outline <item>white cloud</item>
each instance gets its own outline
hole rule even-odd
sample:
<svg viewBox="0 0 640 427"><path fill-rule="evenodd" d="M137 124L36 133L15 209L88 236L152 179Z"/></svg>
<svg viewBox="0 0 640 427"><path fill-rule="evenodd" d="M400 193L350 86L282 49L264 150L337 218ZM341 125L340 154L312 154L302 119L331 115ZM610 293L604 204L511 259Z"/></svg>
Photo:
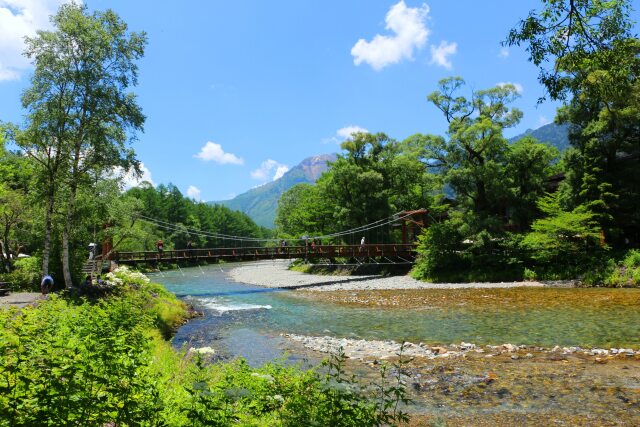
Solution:
<svg viewBox="0 0 640 427"><path fill-rule="evenodd" d="M495 84L500 87L503 87L507 85L511 85L515 87L516 91L518 94L522 94L524 89L523 88L522 84L513 82L499 82Z"/></svg>
<svg viewBox="0 0 640 427"><path fill-rule="evenodd" d="M194 157L199 158L206 161L212 161L219 164L233 164L240 165L244 164L244 160L240 158L233 154L224 152L221 145L210 141L208 141Z"/></svg>
<svg viewBox="0 0 640 427"><path fill-rule="evenodd" d="M502 58L506 58L509 57L510 52L508 48L506 47L501 47L499 53L498 52L498 57Z"/></svg>
<svg viewBox="0 0 640 427"><path fill-rule="evenodd" d="M430 47L431 53L431 59L430 63L434 65L434 63L447 69L452 69L452 64L449 59L449 56L455 54L457 50L457 43L455 42L449 43L445 41L441 41L438 46L433 45Z"/></svg>
<svg viewBox="0 0 640 427"><path fill-rule="evenodd" d="M260 167L250 173L251 177L256 180L265 181L270 180L274 181L279 178L280 178L289 170L288 166L271 159L267 159L261 163Z"/></svg>
<svg viewBox="0 0 640 427"><path fill-rule="evenodd" d="M289 167L285 165L279 165L276 169L276 171L273 177L273 179L274 181L282 177L285 173L289 171Z"/></svg>
<svg viewBox="0 0 640 427"><path fill-rule="evenodd" d="M349 138L355 133L368 133L370 132L366 129L356 125L351 125L338 129L336 133L336 134L344 140Z"/></svg>
<svg viewBox="0 0 640 427"><path fill-rule="evenodd" d="M144 182L148 182L153 186L155 186L154 182L153 182L150 170L143 164L145 163L140 163L141 176L135 176L133 169L125 172L122 167L117 167L113 169L112 177L121 179L123 188L126 190L138 186Z"/></svg>
<svg viewBox="0 0 640 427"><path fill-rule="evenodd" d="M201 201L201 190L196 187L192 185L190 185L187 190L187 196L197 201Z"/></svg>
<svg viewBox="0 0 640 427"><path fill-rule="evenodd" d="M546 116L542 115L540 115L538 119L538 127L541 127L545 125L549 124L553 121L549 120Z"/></svg>
<svg viewBox="0 0 640 427"><path fill-rule="evenodd" d="M355 65L359 65L363 62L368 63L374 70L378 71L388 65L397 63L404 59L413 59L413 52L422 48L425 44L429 35L429 30L426 26L426 21L430 8L425 4L416 8L408 8L403 0L401 0L390 8L385 18L385 28L391 31L394 35L382 35L378 34L369 42L363 39L358 40L351 50Z"/></svg>
<svg viewBox="0 0 640 427"><path fill-rule="evenodd" d="M49 17L57 12L58 7L62 4L71 2L71 0L0 0L0 81L16 80L20 78L20 73L31 66L29 60L22 55L24 47L24 36L34 36L37 30L51 28Z"/></svg>
<svg viewBox="0 0 640 427"><path fill-rule="evenodd" d="M355 133L368 133L370 132L366 129L356 125L350 125L341 128L336 131L336 135L323 139L321 143L328 144L328 143L341 144L345 140L351 137Z"/></svg>

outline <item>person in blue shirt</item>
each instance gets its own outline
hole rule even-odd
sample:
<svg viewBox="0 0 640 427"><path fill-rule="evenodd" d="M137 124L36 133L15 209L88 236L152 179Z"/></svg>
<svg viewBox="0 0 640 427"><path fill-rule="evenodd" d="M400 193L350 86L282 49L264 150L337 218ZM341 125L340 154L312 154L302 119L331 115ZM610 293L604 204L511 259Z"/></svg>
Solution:
<svg viewBox="0 0 640 427"><path fill-rule="evenodd" d="M53 278L49 275L45 275L42 280L41 285L41 291L43 295L50 293L53 288L54 282Z"/></svg>

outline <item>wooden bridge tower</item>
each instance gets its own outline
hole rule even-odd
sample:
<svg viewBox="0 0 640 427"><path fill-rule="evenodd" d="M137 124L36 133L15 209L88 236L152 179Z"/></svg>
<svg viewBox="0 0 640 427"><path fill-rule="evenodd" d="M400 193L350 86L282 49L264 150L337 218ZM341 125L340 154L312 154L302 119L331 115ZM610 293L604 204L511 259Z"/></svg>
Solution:
<svg viewBox="0 0 640 427"><path fill-rule="evenodd" d="M402 233L402 243L405 244L416 242L419 235L426 226L427 228L427 215L429 211L426 209L417 209L419 210L403 211L397 214L402 219L400 225Z"/></svg>

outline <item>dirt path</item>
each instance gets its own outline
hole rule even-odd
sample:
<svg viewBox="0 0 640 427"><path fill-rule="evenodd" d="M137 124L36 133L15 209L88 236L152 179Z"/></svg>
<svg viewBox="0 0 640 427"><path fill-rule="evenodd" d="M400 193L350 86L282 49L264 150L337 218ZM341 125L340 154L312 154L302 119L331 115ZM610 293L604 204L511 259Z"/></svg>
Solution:
<svg viewBox="0 0 640 427"><path fill-rule="evenodd" d="M9 294L4 296L0 296L0 308L10 306L19 307L21 308L34 303L44 297L41 293L15 292Z"/></svg>

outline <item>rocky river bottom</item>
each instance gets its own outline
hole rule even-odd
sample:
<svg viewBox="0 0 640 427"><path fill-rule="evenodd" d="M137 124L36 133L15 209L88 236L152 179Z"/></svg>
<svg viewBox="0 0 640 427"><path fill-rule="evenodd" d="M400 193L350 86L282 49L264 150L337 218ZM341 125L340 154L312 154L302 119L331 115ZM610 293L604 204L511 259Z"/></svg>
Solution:
<svg viewBox="0 0 640 427"><path fill-rule="evenodd" d="M404 363L399 371L413 401L406 409L413 415L410 425L421 426L467 426L537 425L596 426L640 425L640 352L632 349L610 349L570 347L547 348L512 344L479 346L468 342L455 345L430 346L425 344L405 343L402 359ZM396 365L400 358L391 354L400 350L400 344L392 342L368 341L289 335L284 336L294 343L291 348L299 354L305 351L319 352L328 355L340 348L348 355L347 370L356 374L363 383L379 381L380 364Z"/></svg>
<svg viewBox="0 0 640 427"><path fill-rule="evenodd" d="M253 365L279 358L291 363L316 363L341 347L348 357L346 367L364 383L378 380L381 363L394 364L401 340L408 341L402 353L410 360L399 371L415 403L406 408L412 415L411 425L478 425L482 426L521 425L640 425L640 289L572 289L540 287L519 288L511 285L505 288L447 289L412 288L405 278L390 289L378 288L363 280L330 291L288 290L276 287L275 274L270 276L259 268L251 267L257 281L262 277L271 281L272 289L229 280L227 265L167 273L154 278L201 310L204 316L183 326L174 339L175 347L211 347L221 359L244 357Z"/></svg>

